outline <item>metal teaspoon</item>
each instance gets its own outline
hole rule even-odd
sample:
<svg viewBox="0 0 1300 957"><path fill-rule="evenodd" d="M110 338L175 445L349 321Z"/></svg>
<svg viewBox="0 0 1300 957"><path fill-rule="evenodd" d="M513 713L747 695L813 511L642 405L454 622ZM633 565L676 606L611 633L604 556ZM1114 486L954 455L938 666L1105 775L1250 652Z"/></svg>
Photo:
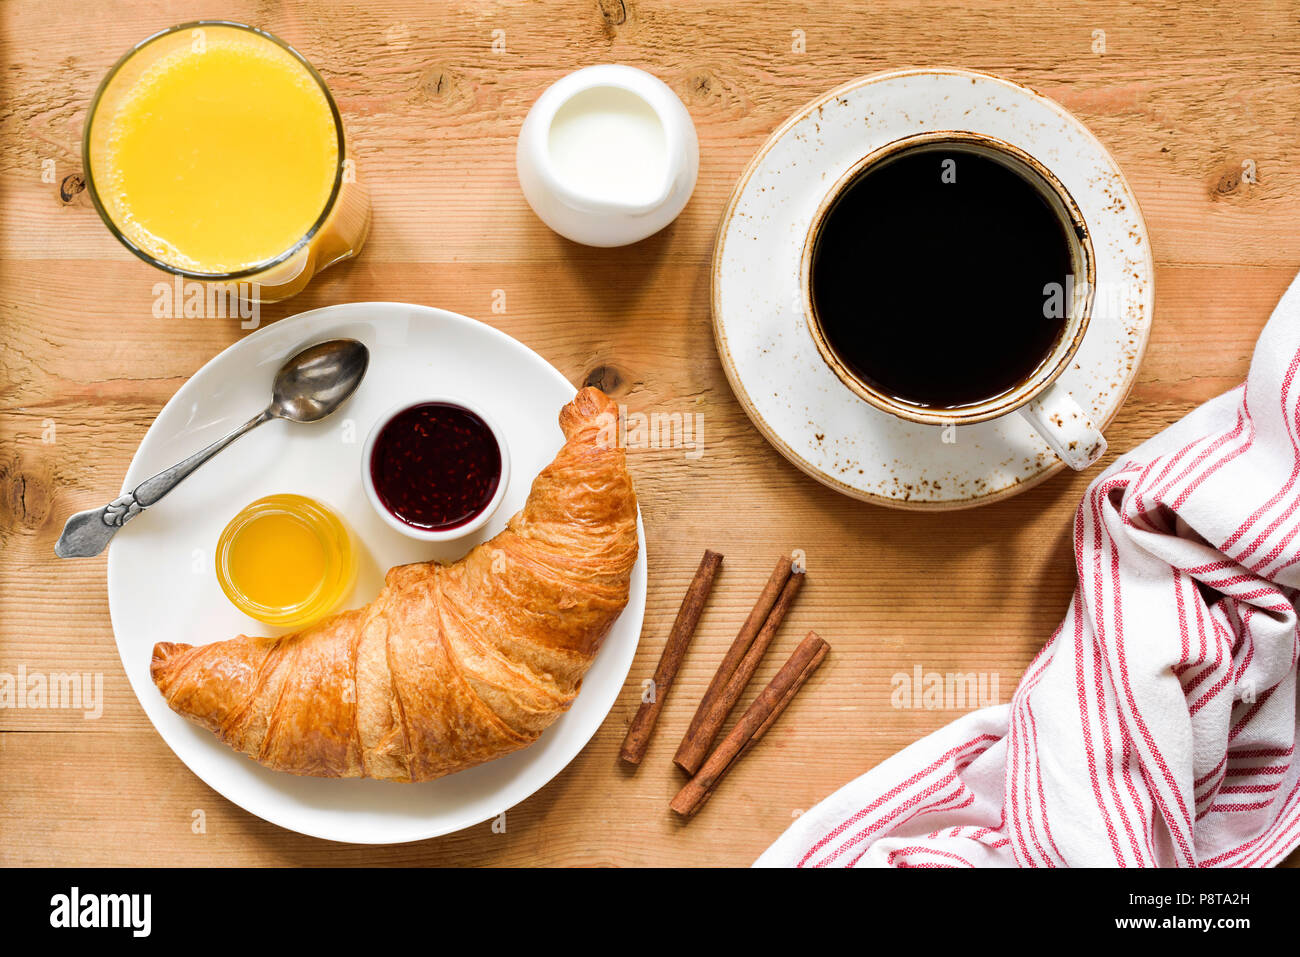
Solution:
<svg viewBox="0 0 1300 957"><path fill-rule="evenodd" d="M262 412L220 439L174 466L150 478L104 507L77 513L69 518L55 547L55 554L60 558L91 557L99 554L122 526L146 508L154 505L194 471L241 436L273 418L305 423L323 419L337 409L357 388L366 372L369 356L365 345L353 339L332 339L308 347L287 360L275 375L272 401Z"/></svg>

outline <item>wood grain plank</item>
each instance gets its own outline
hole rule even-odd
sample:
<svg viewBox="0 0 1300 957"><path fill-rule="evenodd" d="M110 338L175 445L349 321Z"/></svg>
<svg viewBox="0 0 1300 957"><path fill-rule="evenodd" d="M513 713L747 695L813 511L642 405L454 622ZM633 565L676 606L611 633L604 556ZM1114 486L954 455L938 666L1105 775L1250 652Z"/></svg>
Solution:
<svg viewBox="0 0 1300 957"><path fill-rule="evenodd" d="M137 444L162 405L199 366L247 333L235 321L155 318L155 274L114 243L79 188L81 123L94 87L119 53L154 30L212 11L191 0L141 0L92 6L70 0L12 0L0 5L0 602L0 667L101 675L104 713L93 720L72 709L0 710L0 864L746 864L820 797L961 712L891 707L891 675L911 668L996 674L1002 701L1061 616L1075 584L1068 525L1088 476L1061 475L1011 501L944 516L896 512L848 501L807 479L764 443L733 399L712 348L707 271L717 222L741 169L774 127L808 99L861 73L936 62L1002 73L1058 99L1090 126L1127 172L1148 220L1157 264L1157 320L1138 383L1109 431L1112 450L1127 449L1243 379L1262 323L1300 264L1297 96L1300 82L1296 3L1136 3L1108 0L1064 9L973 0L723 4L660 0L521 2L226 3L223 15L258 23L292 41L323 70L342 107L374 204L374 235L360 259L328 271L296 300L263 310L263 323L338 301L400 300L440 306L483 319L535 348L574 382L598 382L632 410L701 413L705 454L689 460L678 450L638 450L630 457L647 524L651 585L644 634L625 692L590 746L552 784L508 814L505 835L483 825L446 838L397 848L353 848L307 839L259 821L208 790L162 744L128 688L108 621L103 560L57 564L51 550L65 516L114 495ZM691 110L702 142L701 182L682 218L658 236L623 250L589 250L554 236L531 214L514 181L514 135L530 104L547 84L575 67L612 60L645 67L665 79ZM669 760L699 697L778 553L798 547L808 552L809 582L754 684L759 688L808 627L833 644L833 658L694 822L682 826L666 808L681 781ZM728 558L642 768L622 770L616 751L702 549L721 550ZM1106 53L1093 53L1093 30L1105 30ZM504 30L505 52L493 52L493 30ZM206 833L192 832L194 811L203 810Z"/></svg>

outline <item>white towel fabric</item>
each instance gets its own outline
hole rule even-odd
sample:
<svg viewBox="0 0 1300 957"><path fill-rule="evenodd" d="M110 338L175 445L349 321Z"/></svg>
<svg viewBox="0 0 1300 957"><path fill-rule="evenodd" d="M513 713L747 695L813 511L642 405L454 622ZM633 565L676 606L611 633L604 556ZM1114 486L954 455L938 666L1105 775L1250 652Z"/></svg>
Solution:
<svg viewBox="0 0 1300 957"><path fill-rule="evenodd" d="M837 791L801 817L756 863L760 866L1265 866L1275 864L1300 843L1300 767L1297 763L1297 603L1300 585L1300 278L1289 287L1257 343L1246 384L1206 404L1118 461L1091 484L1073 520L1078 587L1065 620L1025 672L1010 703L975 711L915 743Z"/></svg>

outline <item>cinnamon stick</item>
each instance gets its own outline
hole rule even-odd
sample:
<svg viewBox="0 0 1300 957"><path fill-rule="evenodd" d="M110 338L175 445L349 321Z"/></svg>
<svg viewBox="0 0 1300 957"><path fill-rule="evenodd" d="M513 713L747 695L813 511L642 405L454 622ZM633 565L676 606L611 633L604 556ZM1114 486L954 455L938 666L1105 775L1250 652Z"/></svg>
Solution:
<svg viewBox="0 0 1300 957"><path fill-rule="evenodd" d="M695 757L693 742L698 738L700 729L712 703L721 692L764 624L792 571L792 563L790 558L782 556L714 675L691 721L674 758L674 763L685 768L683 762Z"/></svg>
<svg viewBox="0 0 1300 957"><path fill-rule="evenodd" d="M670 804L672 810L685 818L694 815L705 802L731 767L762 737L791 702L798 691L819 666L831 647L811 630L769 684L762 691L735 727L709 757L700 770L679 792Z"/></svg>
<svg viewBox="0 0 1300 957"><path fill-rule="evenodd" d="M720 554L707 549L685 594L654 675L651 700L643 700L628 730L619 757L635 766L640 763L646 751L656 722L694 633L723 558Z"/></svg>
<svg viewBox="0 0 1300 957"><path fill-rule="evenodd" d="M691 775L698 772L723 725L751 679L805 579L804 571L794 571L786 579L764 622L734 667L718 687L711 684L674 758L674 763Z"/></svg>

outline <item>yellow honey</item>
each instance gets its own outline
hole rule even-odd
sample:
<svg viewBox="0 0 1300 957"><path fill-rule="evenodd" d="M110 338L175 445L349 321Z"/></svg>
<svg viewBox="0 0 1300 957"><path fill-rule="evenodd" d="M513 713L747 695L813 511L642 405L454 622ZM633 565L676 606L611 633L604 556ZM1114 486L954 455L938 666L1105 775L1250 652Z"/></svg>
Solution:
<svg viewBox="0 0 1300 957"><path fill-rule="evenodd" d="M356 557L351 534L337 514L321 503L301 495L283 494L262 498L245 507L229 522L219 539L215 565L220 586L233 604L250 617L269 624L290 627L302 626L334 610L352 589L356 572Z"/></svg>

